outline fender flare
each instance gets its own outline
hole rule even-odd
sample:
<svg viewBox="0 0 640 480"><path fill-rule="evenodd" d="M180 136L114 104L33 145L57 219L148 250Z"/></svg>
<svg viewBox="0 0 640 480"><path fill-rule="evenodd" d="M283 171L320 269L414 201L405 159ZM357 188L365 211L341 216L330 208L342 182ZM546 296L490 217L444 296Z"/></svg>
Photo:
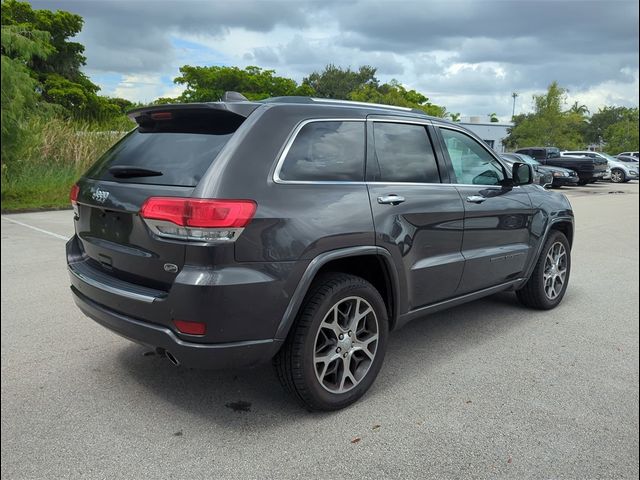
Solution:
<svg viewBox="0 0 640 480"><path fill-rule="evenodd" d="M527 270L523 280L516 288L517 289L523 286L528 281L531 276L536 265L543 248L552 229L553 225L561 223L567 223L571 224L572 234L575 230L574 223L574 217L564 216L562 217L558 217L549 222L545 229L544 235L542 236L542 240L540 241L535 254L532 261Z"/></svg>
<svg viewBox="0 0 640 480"><path fill-rule="evenodd" d="M373 246L358 246L354 247L349 247L322 253L312 259L302 276L292 296L279 324L274 339L285 340L305 297L314 279L321 268L328 263L335 260L349 257L366 255L381 257L384 262L386 270L388 274L393 303L396 307L393 313L394 318L398 316L397 307L398 303L399 285L398 274L394 265L391 254L384 248ZM393 319L390 318L390 323L393 324Z"/></svg>

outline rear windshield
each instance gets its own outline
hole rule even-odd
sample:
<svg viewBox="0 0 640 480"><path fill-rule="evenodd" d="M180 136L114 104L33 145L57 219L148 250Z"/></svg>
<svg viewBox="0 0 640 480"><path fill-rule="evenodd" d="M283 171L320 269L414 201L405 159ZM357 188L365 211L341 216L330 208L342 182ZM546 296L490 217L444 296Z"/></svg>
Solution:
<svg viewBox="0 0 640 480"><path fill-rule="evenodd" d="M134 183L185 186L195 186L235 132L223 131L209 132L198 129L197 133L185 132L150 131L139 126L110 149L85 173L88 178L125 183Z"/></svg>

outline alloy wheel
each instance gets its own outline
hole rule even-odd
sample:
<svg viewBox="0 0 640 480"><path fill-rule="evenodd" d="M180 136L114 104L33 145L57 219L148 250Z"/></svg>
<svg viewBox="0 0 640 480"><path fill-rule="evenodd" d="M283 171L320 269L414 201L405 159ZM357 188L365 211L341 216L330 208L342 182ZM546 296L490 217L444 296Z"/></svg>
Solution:
<svg viewBox="0 0 640 480"><path fill-rule="evenodd" d="M559 296L563 289L565 283L567 272L567 253L564 245L560 242L555 242L550 248L546 256L543 277L545 295L552 301Z"/></svg>
<svg viewBox="0 0 640 480"><path fill-rule="evenodd" d="M378 320L374 310L370 303L362 297L350 296L339 301L331 307L321 323L315 338L313 362L317 379L324 389L332 393L341 394L347 392L357 386L367 374L375 358L379 336Z"/></svg>
<svg viewBox="0 0 640 480"><path fill-rule="evenodd" d="M617 183L619 183L623 182L624 178L624 176L623 172L616 170L611 172L611 178L612 182Z"/></svg>

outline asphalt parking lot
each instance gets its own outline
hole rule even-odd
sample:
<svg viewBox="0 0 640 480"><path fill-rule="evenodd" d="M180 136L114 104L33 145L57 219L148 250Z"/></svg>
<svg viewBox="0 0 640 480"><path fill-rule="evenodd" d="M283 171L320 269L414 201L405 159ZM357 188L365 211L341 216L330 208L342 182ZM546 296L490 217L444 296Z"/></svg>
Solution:
<svg viewBox="0 0 640 480"><path fill-rule="evenodd" d="M328 414L309 414L283 393L269 365L250 370L216 372L181 369L100 327L76 310L70 295L64 257L64 239L72 234L71 211L2 215L1 325L2 413L2 479L43 478L449 478L638 478L638 425L638 199L638 183L620 185L605 183L561 191L568 193L575 209L577 226L570 286L563 303L551 312L529 311L518 305L513 294L501 294L418 320L391 335L386 361L376 383L362 401L344 411Z"/></svg>

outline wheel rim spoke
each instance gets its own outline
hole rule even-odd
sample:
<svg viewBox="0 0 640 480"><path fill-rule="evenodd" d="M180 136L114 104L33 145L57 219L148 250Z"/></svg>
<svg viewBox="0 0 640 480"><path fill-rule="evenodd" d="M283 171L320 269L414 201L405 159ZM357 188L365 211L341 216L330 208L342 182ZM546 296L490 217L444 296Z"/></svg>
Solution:
<svg viewBox="0 0 640 480"><path fill-rule="evenodd" d="M568 255L565 246L560 242L555 242L548 251L545 258L545 262L543 270L543 287L546 295L550 300L554 300L562 293L566 278L567 270Z"/></svg>
<svg viewBox="0 0 640 480"><path fill-rule="evenodd" d="M358 385L366 375L375 358L379 337L377 317L373 308L364 298L353 296L341 300L331 307L321 323L315 338L313 362L317 379L326 390L333 393L344 393Z"/></svg>

